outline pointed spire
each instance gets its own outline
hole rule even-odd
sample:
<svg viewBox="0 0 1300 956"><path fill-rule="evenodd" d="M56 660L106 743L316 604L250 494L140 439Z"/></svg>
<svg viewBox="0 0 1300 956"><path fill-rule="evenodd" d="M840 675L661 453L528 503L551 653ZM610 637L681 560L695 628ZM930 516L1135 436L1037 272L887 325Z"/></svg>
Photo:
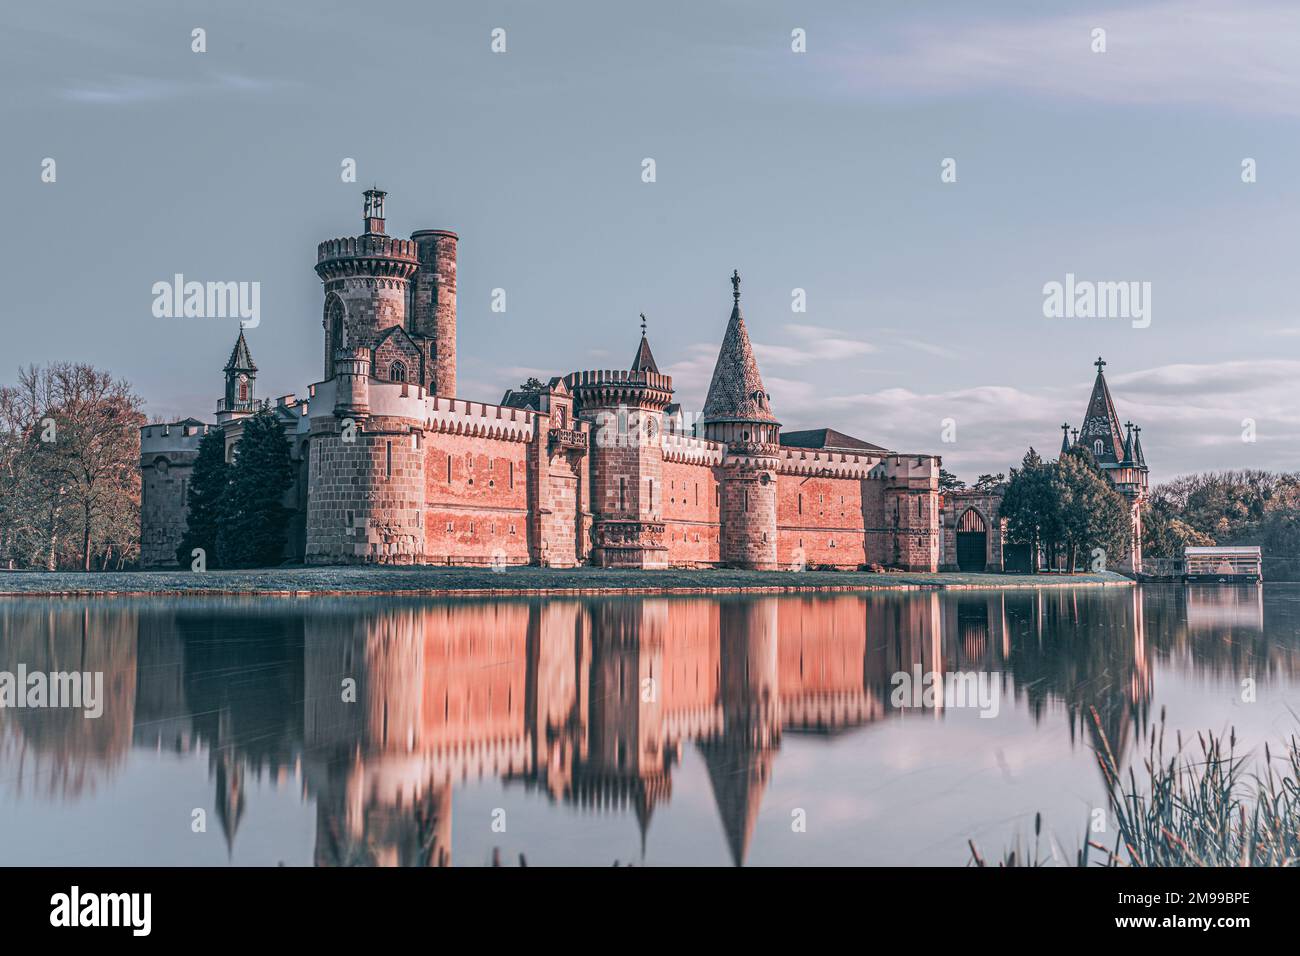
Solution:
<svg viewBox="0 0 1300 956"><path fill-rule="evenodd" d="M216 791L216 810L221 828L228 850L228 858L233 858L233 842L245 809L242 768L227 750L217 761L215 777Z"/></svg>
<svg viewBox="0 0 1300 956"><path fill-rule="evenodd" d="M1106 362L1100 356L1095 363L1097 372L1092 393L1080 432L1081 441L1093 454L1099 464L1118 464L1123 447L1119 421L1103 372ZM1101 451L1097 451L1097 441L1101 442Z"/></svg>
<svg viewBox="0 0 1300 956"><path fill-rule="evenodd" d="M1060 452L1062 455L1066 454L1070 450L1069 431L1069 427L1068 423L1064 423L1060 426L1063 432L1063 438Z"/></svg>
<svg viewBox="0 0 1300 956"><path fill-rule="evenodd" d="M1134 452L1133 439L1133 423L1130 421L1125 423L1125 431L1124 450L1121 464L1130 464L1134 461L1133 456Z"/></svg>
<svg viewBox="0 0 1300 956"><path fill-rule="evenodd" d="M754 747L747 739L724 735L723 737L702 742L697 745L703 753L706 767L730 855L735 866L743 866L751 842L767 782L770 778L773 749Z"/></svg>
<svg viewBox="0 0 1300 956"><path fill-rule="evenodd" d="M737 269L731 277L733 288L733 308L720 349L703 411L702 422L750 422L773 423L778 422L770 409L768 395L762 381L739 303L740 276Z"/></svg>
<svg viewBox="0 0 1300 956"><path fill-rule="evenodd" d="M646 371L655 373L659 372L649 345L646 333L646 315L641 312L641 339L631 367L631 371Z"/></svg>
<svg viewBox="0 0 1300 956"><path fill-rule="evenodd" d="M1140 466L1145 467L1146 465L1144 454L1141 444L1140 437L1141 427L1134 426L1134 434L1133 461Z"/></svg>
<svg viewBox="0 0 1300 956"><path fill-rule="evenodd" d="M257 368L251 358L251 354L244 336L242 325L228 362L223 371L228 372L234 371L243 372L256 372Z"/></svg>

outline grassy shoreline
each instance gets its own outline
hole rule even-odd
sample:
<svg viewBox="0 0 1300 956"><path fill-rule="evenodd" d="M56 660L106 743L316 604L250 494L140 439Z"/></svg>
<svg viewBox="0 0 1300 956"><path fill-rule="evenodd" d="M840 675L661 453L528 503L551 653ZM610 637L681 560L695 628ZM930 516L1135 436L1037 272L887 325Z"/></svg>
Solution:
<svg viewBox="0 0 1300 956"><path fill-rule="evenodd" d="M415 594L433 596L553 595L578 594L778 594L855 592L886 590L996 590L1016 588L1130 586L1135 582L1112 572L1069 575L1030 575L938 573L878 573L841 571L763 572L718 569L622 570L585 567L570 569L515 567L503 569L456 567L367 567L303 567L197 573L178 571L93 572L0 572L0 597L245 595L278 596Z"/></svg>

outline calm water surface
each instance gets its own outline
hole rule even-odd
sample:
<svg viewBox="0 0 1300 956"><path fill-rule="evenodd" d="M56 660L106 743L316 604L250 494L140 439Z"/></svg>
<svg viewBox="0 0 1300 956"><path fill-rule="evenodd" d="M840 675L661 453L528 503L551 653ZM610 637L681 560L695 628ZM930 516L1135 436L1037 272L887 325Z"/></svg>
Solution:
<svg viewBox="0 0 1300 956"><path fill-rule="evenodd" d="M1263 586L901 593L814 597L437 600L412 598L0 600L0 671L104 671L106 703L97 721L72 710L0 709L0 864L249 865L484 865L498 852L503 863L556 864L964 864L971 837L991 856L1031 832L1035 812L1070 855L1105 791L1091 751L1099 738L1089 713L1095 707L1113 747L1127 761L1146 753L1148 727L1165 709L1170 732L1236 727L1240 746L1249 751L1300 730L1300 587ZM903 706L895 693L895 675L966 671L987 676L998 706ZM1254 678L1255 702L1243 702L1244 678Z"/></svg>

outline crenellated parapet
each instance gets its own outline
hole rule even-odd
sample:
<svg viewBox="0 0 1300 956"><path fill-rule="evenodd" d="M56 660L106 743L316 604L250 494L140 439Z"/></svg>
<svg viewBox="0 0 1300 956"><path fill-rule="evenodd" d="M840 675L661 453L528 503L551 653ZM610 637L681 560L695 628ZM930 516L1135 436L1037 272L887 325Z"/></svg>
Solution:
<svg viewBox="0 0 1300 956"><path fill-rule="evenodd" d="M663 460L667 462L683 463L704 466L717 466L722 464L726 455L726 446L719 442L676 433L665 433L663 437Z"/></svg>
<svg viewBox="0 0 1300 956"><path fill-rule="evenodd" d="M887 471L884 456L863 455L782 447L780 451L777 469L779 474L806 477L822 477L867 480L885 479Z"/></svg>
<svg viewBox="0 0 1300 956"><path fill-rule="evenodd" d="M314 271L325 281L358 276L409 279L419 267L419 247L416 242L383 235L364 235L326 240L318 245L318 261Z"/></svg>
<svg viewBox="0 0 1300 956"><path fill-rule="evenodd" d="M581 410L592 408L616 408L620 406L656 408L661 410L671 402L673 389L671 376L653 371L608 369L573 372L564 378L565 385L573 392Z"/></svg>
<svg viewBox="0 0 1300 956"><path fill-rule="evenodd" d="M534 440L539 419L546 417L525 409L434 396L427 400L425 426L432 433L450 434L526 443Z"/></svg>

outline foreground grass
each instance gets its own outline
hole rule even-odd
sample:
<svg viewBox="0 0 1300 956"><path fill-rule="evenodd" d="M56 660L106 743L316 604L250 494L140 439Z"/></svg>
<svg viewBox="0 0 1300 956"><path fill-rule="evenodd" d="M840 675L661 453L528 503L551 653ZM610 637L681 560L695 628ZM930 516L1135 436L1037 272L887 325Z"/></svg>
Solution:
<svg viewBox="0 0 1300 956"><path fill-rule="evenodd" d="M1092 716L1101 740L1096 755L1108 791L1109 817L1117 826L1116 840L1110 848L1088 838L1075 857L1076 865L1155 867L1286 867L1300 865L1300 741L1293 735L1277 755L1265 744L1262 767L1250 768L1236 752L1235 730L1226 736L1197 733L1197 748L1186 752L1179 734L1176 751L1166 758L1164 711L1142 766L1142 786L1132 766L1125 775L1120 769L1094 709ZM1033 852L1017 847L1005 852L997 866L1040 866L1054 860L1043 857L1041 847L1041 816L1036 816ZM973 866L988 865L973 842L969 843Z"/></svg>

